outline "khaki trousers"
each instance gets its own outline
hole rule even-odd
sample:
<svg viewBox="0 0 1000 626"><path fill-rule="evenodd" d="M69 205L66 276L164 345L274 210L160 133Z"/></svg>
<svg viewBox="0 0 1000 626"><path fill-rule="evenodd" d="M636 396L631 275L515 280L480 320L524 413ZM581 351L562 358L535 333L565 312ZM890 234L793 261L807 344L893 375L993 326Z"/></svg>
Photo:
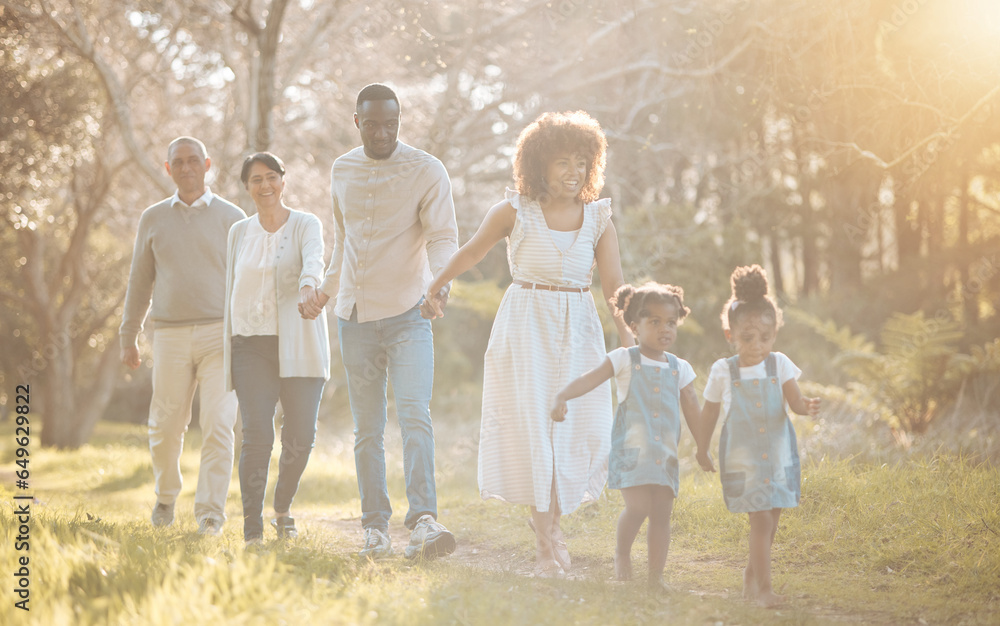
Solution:
<svg viewBox="0 0 1000 626"><path fill-rule="evenodd" d="M148 424L149 442L156 485L155 490L158 502L168 504L176 500L182 488L180 460L184 437L192 416L192 403L196 386L200 393L200 422L203 438L194 512L197 522L212 516L221 523L225 521L225 505L233 471L234 449L234 430L237 414L237 400L234 392L225 392L225 374L223 366L223 321L209 324L161 328L155 330L153 338L153 392Z"/></svg>

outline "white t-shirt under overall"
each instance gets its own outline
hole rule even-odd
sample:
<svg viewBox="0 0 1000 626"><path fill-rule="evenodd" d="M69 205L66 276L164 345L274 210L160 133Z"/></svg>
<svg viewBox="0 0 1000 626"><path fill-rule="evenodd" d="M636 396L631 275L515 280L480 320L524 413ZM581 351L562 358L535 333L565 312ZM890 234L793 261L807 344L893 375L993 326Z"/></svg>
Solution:
<svg viewBox="0 0 1000 626"><path fill-rule="evenodd" d="M729 365L726 358L718 360L712 365L704 392L704 400L710 402L721 402L722 408L720 414L724 419L728 414L731 402L732 389ZM781 385L792 379L798 379L801 375L801 371L785 354L778 352L774 352L778 378ZM751 367L740 367L740 380L767 378L766 359Z"/></svg>
<svg viewBox="0 0 1000 626"><path fill-rule="evenodd" d="M617 389L617 398L619 403L625 399L628 393L632 374L632 364L627 347L618 347L607 354L614 370ZM686 361L677 357L678 365L678 389L682 389L695 380L696 375L691 365ZM658 361L647 357L640 353L640 364L667 368L669 364L665 361Z"/></svg>

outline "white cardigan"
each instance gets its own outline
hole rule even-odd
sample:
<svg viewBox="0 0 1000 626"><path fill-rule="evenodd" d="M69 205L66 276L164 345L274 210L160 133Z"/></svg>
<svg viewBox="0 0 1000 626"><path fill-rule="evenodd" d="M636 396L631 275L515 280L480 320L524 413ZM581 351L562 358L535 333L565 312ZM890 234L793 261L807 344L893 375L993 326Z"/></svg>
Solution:
<svg viewBox="0 0 1000 626"><path fill-rule="evenodd" d="M275 277L278 308L279 377L321 377L328 381L330 369L330 353L326 311L322 311L315 320L304 320L298 312L299 290L306 285L318 287L322 281L324 272L322 225L317 216L296 210L291 210L278 247ZM232 328L231 301L237 255L251 217L236 222L229 231L227 253L224 342L224 364L227 391L232 390Z"/></svg>

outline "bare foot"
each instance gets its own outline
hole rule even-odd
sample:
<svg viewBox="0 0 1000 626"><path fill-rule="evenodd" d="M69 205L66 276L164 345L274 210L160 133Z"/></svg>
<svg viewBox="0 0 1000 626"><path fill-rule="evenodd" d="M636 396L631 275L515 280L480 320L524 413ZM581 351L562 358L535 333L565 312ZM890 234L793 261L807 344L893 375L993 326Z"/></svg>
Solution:
<svg viewBox="0 0 1000 626"><path fill-rule="evenodd" d="M770 589L766 591L762 591L757 594L756 600L759 606L763 608L773 608L785 602L787 596L774 594Z"/></svg>
<svg viewBox="0 0 1000 626"><path fill-rule="evenodd" d="M743 598L746 600L756 600L759 592L756 580L749 567L745 567L743 575Z"/></svg>
<svg viewBox="0 0 1000 626"><path fill-rule="evenodd" d="M565 572L561 566L553 559L537 562L534 571L534 576L537 578L555 578L560 579L565 578Z"/></svg>
<svg viewBox="0 0 1000 626"><path fill-rule="evenodd" d="M647 585L650 591L656 593L670 594L675 593L675 589L664 581L662 575L650 575L647 582Z"/></svg>
<svg viewBox="0 0 1000 626"><path fill-rule="evenodd" d="M614 562L615 568L615 580L620 581L626 581L631 580L632 574L632 567L630 555L622 556L616 554Z"/></svg>

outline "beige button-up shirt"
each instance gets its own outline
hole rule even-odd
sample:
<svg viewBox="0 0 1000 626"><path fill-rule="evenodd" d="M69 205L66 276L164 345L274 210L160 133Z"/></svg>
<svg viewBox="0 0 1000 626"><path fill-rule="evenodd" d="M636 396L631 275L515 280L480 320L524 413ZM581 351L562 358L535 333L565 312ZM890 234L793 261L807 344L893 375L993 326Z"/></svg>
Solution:
<svg viewBox="0 0 1000 626"><path fill-rule="evenodd" d="M334 301L334 313L342 319L349 320L356 305L358 322L376 321L402 314L416 305L431 281L457 250L457 226L449 176L441 161L425 152L398 141L396 150L387 159L371 159L361 146L338 158L333 165L331 176L332 203L335 222L335 238L331 261L321 290Z"/></svg>

